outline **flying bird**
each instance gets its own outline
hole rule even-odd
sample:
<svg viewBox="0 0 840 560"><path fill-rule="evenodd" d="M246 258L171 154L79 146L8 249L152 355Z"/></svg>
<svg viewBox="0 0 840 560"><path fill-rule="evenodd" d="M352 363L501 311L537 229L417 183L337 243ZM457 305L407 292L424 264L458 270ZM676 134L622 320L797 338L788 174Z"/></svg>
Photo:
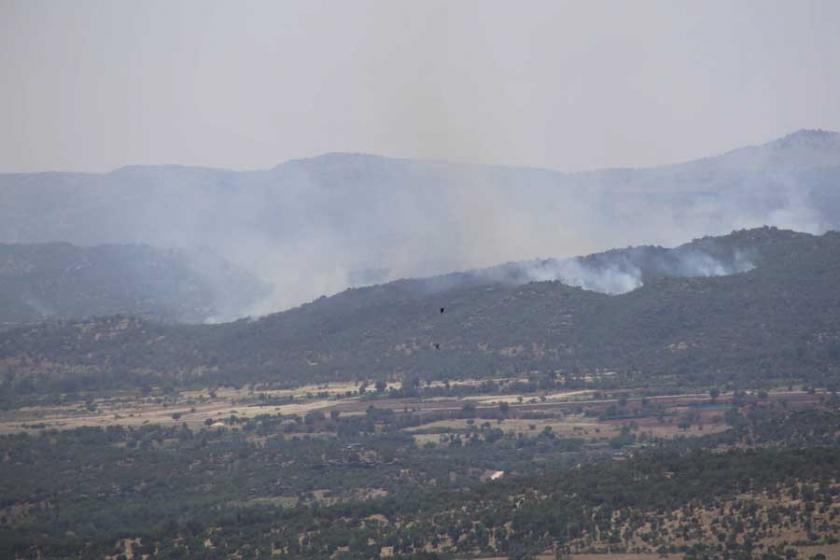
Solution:
<svg viewBox="0 0 840 560"><path fill-rule="evenodd" d="M440 307L440 312L442 315L445 311L445 307Z"/></svg>

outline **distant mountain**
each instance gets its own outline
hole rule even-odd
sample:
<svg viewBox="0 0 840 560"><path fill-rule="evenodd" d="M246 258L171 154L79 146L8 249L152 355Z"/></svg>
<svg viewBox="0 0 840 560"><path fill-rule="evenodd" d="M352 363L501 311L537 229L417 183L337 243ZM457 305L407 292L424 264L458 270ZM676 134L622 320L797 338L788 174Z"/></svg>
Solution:
<svg viewBox="0 0 840 560"><path fill-rule="evenodd" d="M243 172L174 166L126 167L107 174L52 173L0 175L0 240L8 243L66 241L81 245L112 243L144 243L162 247L208 247L274 286L273 296L260 310L267 313L350 287L489 266L501 262L568 256L627 245L653 243L670 246L685 239L767 224L815 233L840 228L840 134L826 131L800 131L776 141L682 164L646 169L617 169L568 174L557 171L394 159L355 154L334 154L288 162L269 170Z"/></svg>
<svg viewBox="0 0 840 560"><path fill-rule="evenodd" d="M683 168L700 167L712 168L721 171L725 169L762 172L768 170L772 171L829 168L840 166L840 136L837 132L822 130L801 130L760 146L751 146L737 149L722 155L675 166Z"/></svg>
<svg viewBox="0 0 840 560"><path fill-rule="evenodd" d="M206 251L163 250L141 245L106 245L91 247L79 247L66 243L47 243L43 244L0 244L0 330L45 320L74 319L120 314L125 314L157 321L201 323L210 320L230 319L232 310L246 307L265 295L267 288L244 272Z"/></svg>
<svg viewBox="0 0 840 560"><path fill-rule="evenodd" d="M0 371L6 370L6 389L64 387L66 383L148 383L166 380L207 384L267 380L292 382L394 377L451 378L534 372L559 372L573 376L595 371L613 371L614 375L671 382L682 386L715 382L739 384L798 379L821 384L836 384L840 361L840 233L817 236L766 227L699 239L673 250L648 247L612 251L580 259L581 266L611 269L633 262L644 281L640 288L617 295L607 295L551 281L523 283L481 272L396 282L348 291L257 320L202 326L165 325L126 317L42 325L0 334ZM750 266L741 273L689 276L676 264L699 255L724 267L748 257ZM507 265L513 278L518 265Z"/></svg>

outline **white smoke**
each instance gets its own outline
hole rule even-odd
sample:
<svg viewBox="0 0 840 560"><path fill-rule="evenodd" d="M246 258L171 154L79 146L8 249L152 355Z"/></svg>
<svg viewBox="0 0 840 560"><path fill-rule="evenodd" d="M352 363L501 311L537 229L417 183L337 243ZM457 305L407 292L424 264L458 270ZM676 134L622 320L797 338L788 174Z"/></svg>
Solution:
<svg viewBox="0 0 840 560"><path fill-rule="evenodd" d="M643 286L645 274L642 267L625 254L619 253L604 264L592 264L581 258L561 259L551 259L508 266L520 267L522 273L519 282L533 282L558 281L567 285L605 294L615 295L629 292ZM683 251L678 249L669 254L677 256L672 260L661 259L649 265L656 277L705 277L724 276L746 272L754 268L752 261L741 251L736 251L734 257L728 262L716 258L702 251L693 250Z"/></svg>
<svg viewBox="0 0 840 560"><path fill-rule="evenodd" d="M588 266L577 259L567 259L563 260L553 260L550 265L536 266L525 269L525 274L528 280L537 282L550 281L558 281L567 285L606 294L619 294L628 292L638 288L642 285L642 274L640 269L634 266L622 267L611 265L598 269Z"/></svg>

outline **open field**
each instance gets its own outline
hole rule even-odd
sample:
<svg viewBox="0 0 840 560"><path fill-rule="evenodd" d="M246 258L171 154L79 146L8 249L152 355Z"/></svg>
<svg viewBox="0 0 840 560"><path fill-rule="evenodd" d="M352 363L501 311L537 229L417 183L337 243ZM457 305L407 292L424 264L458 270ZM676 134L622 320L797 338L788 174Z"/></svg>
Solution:
<svg viewBox="0 0 840 560"><path fill-rule="evenodd" d="M100 427L114 426L177 425L185 424L192 429L232 426L231 418L242 421L262 415L278 416L292 419L314 413L350 416L365 414L370 407L402 413L411 412L418 420L404 431L412 435L418 444L437 443L442 436L468 433L480 426L488 426L515 436L535 436L548 431L558 437L579 438L591 443L606 442L630 429L639 438L665 438L700 436L728 429L722 417L726 409L732 407L732 395L722 395L713 401L704 393L626 398L619 392L608 396L591 390L557 391L535 395L474 393L463 397L389 398L386 392L380 396L360 395L355 382L304 386L292 389L221 388L164 395L117 394L111 397L60 405L22 408L0 412L0 433L35 432L47 429L71 429L85 426ZM818 401L819 396L808 392L779 390L768 393L766 403L784 401L792 407L805 407ZM469 405L475 408L474 417L464 417L462 410ZM463 385L478 388L480 379ZM611 417L617 406L621 407L619 417ZM400 384L390 384L389 388L400 389Z"/></svg>
<svg viewBox="0 0 840 560"><path fill-rule="evenodd" d="M568 437L583 438L589 441L605 441L621 433L623 426L627 425L627 420L597 420L578 415L565 417L561 419L536 419L506 418L492 425L497 428L512 434L536 435L548 429L558 437ZM635 430L638 435L644 434L653 438L671 438L679 436L694 436L724 431L728 426L720 419L704 424L694 424L684 429L678 427L676 422L660 421L654 418L643 418L635 421L639 427ZM462 432L470 429L475 423L467 419L437 421L410 429L418 442L437 441L441 433Z"/></svg>
<svg viewBox="0 0 840 560"><path fill-rule="evenodd" d="M233 404L229 401L213 399L193 404L188 402L162 403L143 401L128 403L119 401L106 400L96 401L95 410L89 410L84 404L65 407L48 407L28 408L0 416L0 433L10 433L35 429L71 429L86 426L104 427L113 425L134 426L149 424L178 424L185 423L192 428L197 428L209 420L212 424L233 416L247 418L262 414L302 415L314 410L329 408L330 402L325 400L313 400L285 405Z"/></svg>
<svg viewBox="0 0 840 560"><path fill-rule="evenodd" d="M0 412L0 434L45 429L71 429L84 426L98 426L103 427L112 425L135 426L151 424L187 423L192 429L204 425L208 420L215 422L233 415L246 418L262 414L302 415L314 410L325 409L345 401L327 400L357 388L352 384L310 385L297 388L260 391L269 399L284 400L289 404L261 404L261 400L251 391L244 389L220 388L207 391L185 391L175 397L165 396L144 396L126 393L107 398L56 406L30 407Z"/></svg>

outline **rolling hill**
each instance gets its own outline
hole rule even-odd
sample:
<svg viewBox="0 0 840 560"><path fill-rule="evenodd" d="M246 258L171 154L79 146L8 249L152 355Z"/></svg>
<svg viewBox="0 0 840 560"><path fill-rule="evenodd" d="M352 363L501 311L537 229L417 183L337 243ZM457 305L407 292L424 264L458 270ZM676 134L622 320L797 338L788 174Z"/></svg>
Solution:
<svg viewBox="0 0 840 560"><path fill-rule="evenodd" d="M73 385L157 383L163 379L187 384L242 383L259 380L285 382L383 378L450 378L531 372L568 374L570 380L592 371L614 371L616 384L623 379L670 381L684 386L712 383L761 383L795 380L836 384L840 358L840 234L832 232L819 236L769 228L736 231L726 236L702 238L675 249L635 248L584 257L581 261L602 264L637 260L640 274L646 280L639 288L612 296L551 281L519 283L480 272L395 282L347 291L265 318L215 325L168 325L130 317L116 317L76 322L48 323L0 334L0 366L6 388L51 386L73 378ZM748 254L750 269L732 274L689 276L663 273L656 263L681 255L704 254L722 262ZM639 259L638 255L659 255L659 259Z"/></svg>
<svg viewBox="0 0 840 560"><path fill-rule="evenodd" d="M105 245L90 247L79 247L66 243L46 243L42 244L0 244L0 330L46 320L74 319L123 314L164 322L201 323L210 320L230 319L232 311L254 304L257 299L264 296L267 288L245 273L207 251L164 250L142 245Z"/></svg>

